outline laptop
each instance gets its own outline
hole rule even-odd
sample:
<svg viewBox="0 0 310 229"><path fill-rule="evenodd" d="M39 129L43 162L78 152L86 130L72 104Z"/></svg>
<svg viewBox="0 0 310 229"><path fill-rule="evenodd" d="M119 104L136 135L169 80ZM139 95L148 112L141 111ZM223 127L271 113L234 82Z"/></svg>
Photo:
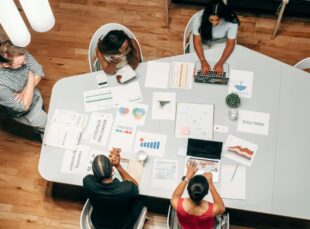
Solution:
<svg viewBox="0 0 310 229"><path fill-rule="evenodd" d="M213 176L213 182L218 182L219 180L220 168L220 162L223 143L221 142L205 140L195 139L190 138L188 139L187 152L186 163L189 161L194 161L196 162L198 166L198 170L197 174L202 174L205 172L211 172Z"/></svg>
<svg viewBox="0 0 310 229"><path fill-rule="evenodd" d="M223 65L224 71L222 74L218 74L214 71L210 71L204 75L201 71L201 65L199 61L198 60L195 64L194 78L194 82L199 83L218 84L223 85L227 85L229 81L229 67L228 63L226 63ZM214 63L210 62L209 64L212 70L216 63Z"/></svg>

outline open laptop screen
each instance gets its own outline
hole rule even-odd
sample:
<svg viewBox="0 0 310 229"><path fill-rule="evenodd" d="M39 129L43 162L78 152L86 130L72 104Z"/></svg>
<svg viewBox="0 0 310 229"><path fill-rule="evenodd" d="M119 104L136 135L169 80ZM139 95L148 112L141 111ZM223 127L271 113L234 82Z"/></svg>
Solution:
<svg viewBox="0 0 310 229"><path fill-rule="evenodd" d="M193 139L189 138L188 140L187 151L187 155L189 156L205 158L212 159L220 159L221 157L222 147L223 143L221 142L211 141L207 140Z"/></svg>

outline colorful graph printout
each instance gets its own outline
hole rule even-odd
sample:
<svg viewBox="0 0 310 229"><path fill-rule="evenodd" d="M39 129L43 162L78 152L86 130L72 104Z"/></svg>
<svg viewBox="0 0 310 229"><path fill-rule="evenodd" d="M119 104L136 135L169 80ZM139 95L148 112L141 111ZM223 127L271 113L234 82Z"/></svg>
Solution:
<svg viewBox="0 0 310 229"><path fill-rule="evenodd" d="M112 129L109 146L109 149L116 148L121 148L121 155L125 158L127 153L127 155L132 153L132 147L136 130L136 126L132 124L124 124L116 122L115 122L113 127Z"/></svg>
<svg viewBox="0 0 310 229"><path fill-rule="evenodd" d="M148 105L135 103L121 103L117 108L116 114L116 118L117 122L128 123L133 123L136 125L144 125L147 113L148 107Z"/></svg>
<svg viewBox="0 0 310 229"><path fill-rule="evenodd" d="M223 156L250 167L256 154L258 147L259 146L255 144L239 138L229 135L225 143Z"/></svg>
<svg viewBox="0 0 310 229"><path fill-rule="evenodd" d="M156 156L157 157L161 157L164 155L167 136L158 134L150 133L146 132L138 131L136 137L134 148L134 152L136 153L141 150L145 151L148 155Z"/></svg>

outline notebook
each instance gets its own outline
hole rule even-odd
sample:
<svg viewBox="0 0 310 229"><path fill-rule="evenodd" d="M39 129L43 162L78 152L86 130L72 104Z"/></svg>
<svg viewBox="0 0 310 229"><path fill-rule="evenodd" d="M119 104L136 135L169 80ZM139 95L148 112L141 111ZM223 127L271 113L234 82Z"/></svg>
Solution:
<svg viewBox="0 0 310 229"><path fill-rule="evenodd" d="M223 85L227 85L229 80L229 67L228 63L226 63L223 65L224 71L222 75L218 74L214 71L210 71L205 75L204 76L201 72L201 65L199 61L198 60L195 64L194 78L194 82L201 83L218 84ZM213 68L216 63L208 62L212 70Z"/></svg>
<svg viewBox="0 0 310 229"><path fill-rule="evenodd" d="M213 182L217 182L219 181L220 171L220 163L222 148L223 143L221 142L205 140L195 139L189 138L188 141L187 150L187 154L185 168L188 161L194 161L196 162L198 166L198 170L197 174L202 174L205 172L211 172L213 176Z"/></svg>

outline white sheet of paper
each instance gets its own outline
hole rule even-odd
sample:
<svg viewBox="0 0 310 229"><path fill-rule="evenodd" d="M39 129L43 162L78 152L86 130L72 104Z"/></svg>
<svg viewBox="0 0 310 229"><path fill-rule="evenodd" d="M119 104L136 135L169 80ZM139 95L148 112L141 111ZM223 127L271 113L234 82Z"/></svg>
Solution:
<svg viewBox="0 0 310 229"><path fill-rule="evenodd" d="M83 134L83 140L89 141L90 143L97 144L102 146L106 146L107 145L108 137L109 137L113 121L113 114L108 114L95 112L91 114L90 120L88 126L86 130Z"/></svg>
<svg viewBox="0 0 310 229"><path fill-rule="evenodd" d="M105 109L107 109L115 107L115 104L113 100L111 88L102 88L104 89L100 89L88 91L83 92L84 105L85 109L86 112L90 112L97 111Z"/></svg>
<svg viewBox="0 0 310 229"><path fill-rule="evenodd" d="M45 132L44 140L44 144L48 145L62 148L66 149L75 150L79 142L81 134L87 122L87 116L77 113L73 111L63 110L56 109L50 122Z"/></svg>
<svg viewBox="0 0 310 229"><path fill-rule="evenodd" d="M221 197L227 199L238 199L245 200L246 198L246 167L239 165L235 173L234 175L234 173L236 166L224 165L221 166L221 170L220 189ZM232 178L233 175L233 180Z"/></svg>
<svg viewBox="0 0 310 229"><path fill-rule="evenodd" d="M116 112L116 118L117 122L128 123L132 123L136 125L144 125L145 121L147 115L148 105L136 103L123 103L119 105Z"/></svg>
<svg viewBox="0 0 310 229"><path fill-rule="evenodd" d="M143 97L141 92L140 87L138 82L133 82L126 84L111 88L113 100L116 105L127 102L137 102L142 101Z"/></svg>
<svg viewBox="0 0 310 229"><path fill-rule="evenodd" d="M269 121L270 117L269 113L256 112L243 110L239 110L239 116L238 120L237 131L256 134L265 135L267 136L269 131Z"/></svg>
<svg viewBox="0 0 310 229"><path fill-rule="evenodd" d="M147 154L152 156L159 157L163 157L163 156L165 152L165 148L167 136L158 134L140 131L138 131L136 135L135 143L134 148L134 153L136 153L141 150L145 151Z"/></svg>
<svg viewBox="0 0 310 229"><path fill-rule="evenodd" d="M172 88L186 89L190 89L192 88L192 84L194 71L194 65L193 63L173 62L170 67L169 82L169 87Z"/></svg>
<svg viewBox="0 0 310 229"><path fill-rule="evenodd" d="M230 71L229 88L228 93L234 92L235 93L239 94L240 97L249 98L253 97L252 96L253 78L253 72L247 71L237 70L233 69Z"/></svg>
<svg viewBox="0 0 310 229"><path fill-rule="evenodd" d="M152 182L151 186L153 192L159 192L163 191L171 195L177 185L178 181L178 160L174 160L154 159L153 165L152 176Z"/></svg>
<svg viewBox="0 0 310 229"><path fill-rule="evenodd" d="M119 123L115 122L112 129L109 146L109 149L116 148L121 148L121 155L125 158L127 153L127 155L132 153L132 147L136 130L136 126L132 124Z"/></svg>
<svg viewBox="0 0 310 229"><path fill-rule="evenodd" d="M120 80L121 83L124 83L136 77L136 73L132 68L131 66L127 64L128 65L123 66L122 68L118 69L115 75L118 76L116 75L120 75L122 76Z"/></svg>
<svg viewBox="0 0 310 229"><path fill-rule="evenodd" d="M213 131L214 109L214 105L204 104L177 103L176 122L175 133L175 137L180 138L192 138L208 140L213 140Z"/></svg>
<svg viewBox="0 0 310 229"><path fill-rule="evenodd" d="M83 174L87 174L92 173L92 162L95 157L98 153L98 152L90 150L91 149L87 146L83 145L79 145L77 149L75 151L67 150L65 151L64 158L62 164L61 171L65 173Z"/></svg>
<svg viewBox="0 0 310 229"><path fill-rule="evenodd" d="M151 61L147 63L147 69L145 83L145 87L160 88L167 88L168 86L169 77L170 67L170 63Z"/></svg>
<svg viewBox="0 0 310 229"><path fill-rule="evenodd" d="M231 135L229 135L225 143L223 150L223 156L232 160L236 161L236 162L250 167L252 165L253 161L258 149L258 145L255 144L240 138L235 137Z"/></svg>
<svg viewBox="0 0 310 229"><path fill-rule="evenodd" d="M152 107L152 119L160 119L173 120L175 119L176 103L176 93L170 92L154 92L153 94Z"/></svg>

